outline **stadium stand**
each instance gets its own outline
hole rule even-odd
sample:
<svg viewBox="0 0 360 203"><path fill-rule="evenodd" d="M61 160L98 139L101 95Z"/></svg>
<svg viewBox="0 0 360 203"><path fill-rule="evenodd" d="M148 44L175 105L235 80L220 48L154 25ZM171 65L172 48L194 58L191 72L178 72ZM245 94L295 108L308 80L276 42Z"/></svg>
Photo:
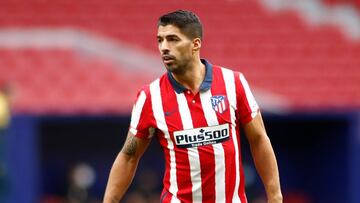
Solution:
<svg viewBox="0 0 360 203"><path fill-rule="evenodd" d="M360 1L358 0L322 0L326 3L330 5L345 4L349 4L353 5L358 9L360 10Z"/></svg>
<svg viewBox="0 0 360 203"><path fill-rule="evenodd" d="M127 85L134 82L137 83L144 80L145 77L134 75L124 71L120 75L112 64L99 58L92 59L92 57L82 56L70 50L59 50L61 49L43 51L34 49L26 49L24 50L0 50L0 55L3 56L0 65L0 72L7 73L0 76L2 80L9 81L14 81L14 88L17 89L14 104L19 112L52 113L64 113L74 111L80 113L93 112L112 113L127 112L126 106L118 105L124 103L128 104L134 101L134 94L137 90Z"/></svg>
<svg viewBox="0 0 360 203"><path fill-rule="evenodd" d="M330 25L312 26L305 23L302 17L292 11L283 11L276 13L268 12L258 1L218 1L214 2L192 1L182 2L182 8L193 10L201 16L205 29L203 56L210 59L212 63L226 66L243 72L255 90L264 90L283 97L289 102L292 110L309 110L350 109L360 107L360 64L360 43L346 38L339 28ZM34 48L26 49L6 47L0 50L0 80L11 80L15 87L17 94L14 103L15 110L21 112L114 112L129 111L137 90L145 81L149 81L148 76L139 76L139 71L120 68L122 64L95 56L87 57L74 50L53 49L47 50ZM36 28L51 29L61 27L86 31L109 37L114 43L125 42L138 46L152 54L157 52L155 39L157 18L160 14L180 8L172 1L119 1L111 0L106 3L98 0L64 1L55 0L50 3L41 0L21 1L7 1L0 2L0 27L29 29Z"/></svg>

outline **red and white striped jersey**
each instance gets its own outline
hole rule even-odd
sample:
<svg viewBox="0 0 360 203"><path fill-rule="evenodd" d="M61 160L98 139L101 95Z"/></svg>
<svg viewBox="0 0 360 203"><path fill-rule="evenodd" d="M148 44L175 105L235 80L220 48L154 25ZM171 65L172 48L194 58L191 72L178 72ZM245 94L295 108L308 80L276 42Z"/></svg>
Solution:
<svg viewBox="0 0 360 203"><path fill-rule="evenodd" d="M228 69L211 65L207 60L202 60L206 67L206 75L199 92L195 95L177 82L170 73L165 74L147 86L143 87L138 93L138 97L133 109L130 127L130 132L139 138L148 139L155 134L163 149L166 163L163 183L164 187L161 197L161 202L171 203L176 202L180 203L187 202L225 203L246 202L244 173L241 160L239 126L247 123L255 117L259 109L247 82L242 74Z"/></svg>

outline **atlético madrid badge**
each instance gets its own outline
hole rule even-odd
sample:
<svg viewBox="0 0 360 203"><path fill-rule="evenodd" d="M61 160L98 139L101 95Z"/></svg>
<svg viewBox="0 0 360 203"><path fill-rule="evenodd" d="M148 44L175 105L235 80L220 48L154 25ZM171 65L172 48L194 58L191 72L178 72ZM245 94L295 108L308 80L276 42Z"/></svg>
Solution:
<svg viewBox="0 0 360 203"><path fill-rule="evenodd" d="M221 114L227 110L226 96L220 95L216 95L211 97L212 108L217 112Z"/></svg>

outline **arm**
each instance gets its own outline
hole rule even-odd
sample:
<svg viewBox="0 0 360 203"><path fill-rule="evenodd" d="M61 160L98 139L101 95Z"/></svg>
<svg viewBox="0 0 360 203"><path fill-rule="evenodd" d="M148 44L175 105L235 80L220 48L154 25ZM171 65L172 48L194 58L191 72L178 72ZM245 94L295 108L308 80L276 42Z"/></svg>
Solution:
<svg viewBox="0 0 360 203"><path fill-rule="evenodd" d="M245 133L250 145L251 151L256 168L260 176L265 187L266 192L269 203L278 203L282 202L282 197L279 178L279 174L276 159L270 140L267 135L265 129L262 118L260 112L251 122L247 123L244 127Z"/></svg>
<svg viewBox="0 0 360 203"><path fill-rule="evenodd" d="M139 160L146 149L150 143L150 139L141 139L135 136L129 132L127 138L123 147L119 154L117 156L113 164L109 177L107 185L103 202L106 203L117 203L121 200L133 179Z"/></svg>

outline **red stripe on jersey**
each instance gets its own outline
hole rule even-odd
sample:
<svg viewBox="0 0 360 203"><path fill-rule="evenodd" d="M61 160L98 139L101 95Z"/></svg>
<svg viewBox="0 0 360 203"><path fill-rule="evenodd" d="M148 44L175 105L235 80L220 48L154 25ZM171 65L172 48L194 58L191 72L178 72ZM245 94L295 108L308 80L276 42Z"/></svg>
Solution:
<svg viewBox="0 0 360 203"><path fill-rule="evenodd" d="M198 147L198 151L199 155L201 170L201 176L202 186L201 184L202 192L202 201L209 203L215 202L215 166L214 151L212 145L207 145L205 146ZM194 128L198 128L208 126L207 122L204 116L204 112L203 111L199 93L194 96L192 93L185 93L192 119ZM195 103L191 102L195 100Z"/></svg>
<svg viewBox="0 0 360 203"><path fill-rule="evenodd" d="M168 128L169 132L179 131L183 129L177 101L176 100L176 94L171 85L166 75L161 78L160 82L162 102L163 107L164 111L166 124ZM175 156L176 162L176 168L177 182L179 190L177 194L173 194L179 199L184 202L188 201L192 201L192 186L190 172L190 168L187 150L182 148L177 148L174 143ZM173 133L171 133L170 137L175 144ZM168 158L166 165L171 165Z"/></svg>
<svg viewBox="0 0 360 203"><path fill-rule="evenodd" d="M163 188L162 192L160 196L160 203L167 203L171 202L172 196L167 189Z"/></svg>
<svg viewBox="0 0 360 203"><path fill-rule="evenodd" d="M162 147L164 154L164 158L166 162L165 166L165 170L164 174L163 181L164 188L170 188L170 163L168 163L170 159L170 152L167 146L168 145L167 141L164 137L164 134L161 132L157 132L157 137L159 142ZM162 202L166 202L168 201L164 201ZM166 191L168 192L167 189Z"/></svg>
<svg viewBox="0 0 360 203"><path fill-rule="evenodd" d="M238 125L244 125L252 120L251 112L252 112L251 108L249 105L248 99L245 92L245 89L240 79L240 74L242 74L238 72L234 72L235 81L237 93L237 98L238 116L237 114L238 120ZM243 166L242 159L242 154L240 150L239 152L240 175L240 179L239 194L240 198L243 203L246 203L247 201L245 190L245 179ZM240 132L237 128L238 140L238 145L241 146Z"/></svg>
<svg viewBox="0 0 360 203"><path fill-rule="evenodd" d="M145 86L139 91L138 96L139 97L142 91L146 95L146 99L143 105L140 115L139 121L137 125L138 126L130 126L137 129L137 134L136 132L135 136L143 139L148 139L149 137L149 126L156 128L156 122L153 113L151 98L150 90L149 89L149 85ZM139 113L137 112L133 112L133 114Z"/></svg>
<svg viewBox="0 0 360 203"><path fill-rule="evenodd" d="M235 183L235 179L234 177L236 165L235 167L235 147L232 141L229 138L229 141L222 143L225 153L225 179L226 202L228 203L232 203L232 199L234 191ZM224 95L224 93L227 97L225 86L225 82L223 77L216 77L216 75L221 76L222 76L222 73L220 68L214 66L213 71L213 82L211 90L212 91L212 95ZM230 107L230 105L226 111L221 114L217 113L219 124L230 123L231 123ZM230 138L234 140L234 134L233 136L232 131L230 131ZM229 101L228 104L229 105Z"/></svg>
<svg viewBox="0 0 360 203"><path fill-rule="evenodd" d="M163 195L165 195L161 202L170 202L171 200L171 196L168 190L170 187L170 151L168 147L168 142L164 135L164 133L158 129L157 136L159 143L162 148L164 153L165 162L165 170L164 174L163 181L164 188L163 193L161 197L163 197ZM175 193L174 195L176 195Z"/></svg>
<svg viewBox="0 0 360 203"><path fill-rule="evenodd" d="M241 73L237 72L234 72L235 77L235 81L237 93L237 103L239 122L242 124L240 125L244 125L249 122L253 119L251 115L252 111L251 107L249 105L249 99L251 98L247 98L247 97L244 85L246 85L241 83L240 77Z"/></svg>
<svg viewBox="0 0 360 203"><path fill-rule="evenodd" d="M241 182L240 183L239 192L240 198L242 203L247 203L247 199L245 191L245 178L243 165L242 161L242 157L241 152L239 152L240 156L240 178ZM239 144L240 146L240 143Z"/></svg>

